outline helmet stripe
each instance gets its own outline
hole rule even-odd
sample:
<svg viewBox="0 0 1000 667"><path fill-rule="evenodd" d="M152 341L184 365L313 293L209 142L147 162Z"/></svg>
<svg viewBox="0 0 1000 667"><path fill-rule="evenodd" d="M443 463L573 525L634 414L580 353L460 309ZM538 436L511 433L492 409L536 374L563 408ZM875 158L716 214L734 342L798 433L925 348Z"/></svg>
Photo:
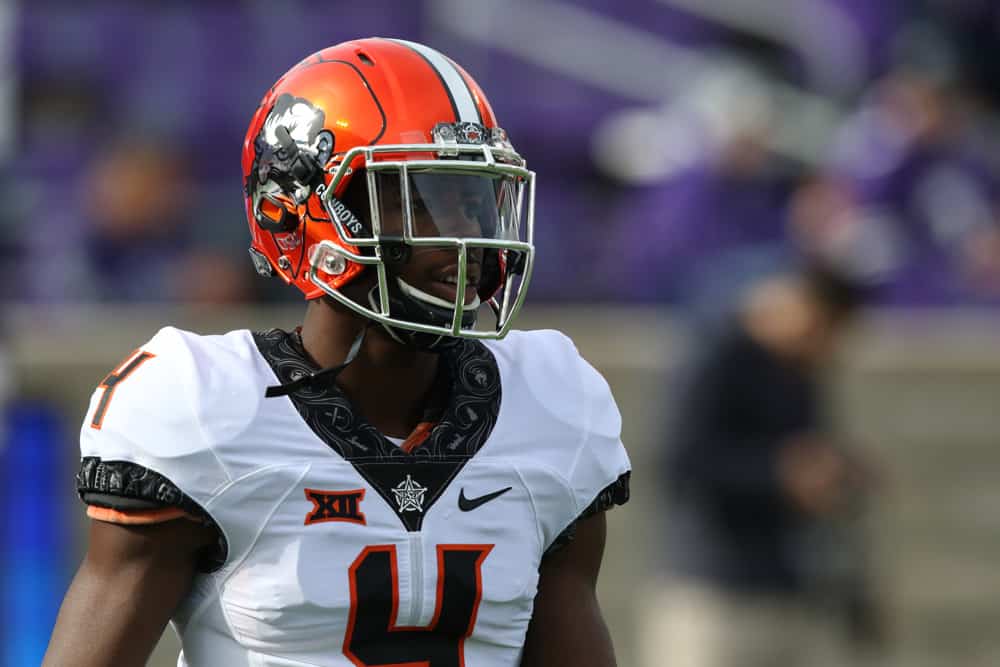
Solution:
<svg viewBox="0 0 1000 667"><path fill-rule="evenodd" d="M467 121L481 123L482 119L474 98L464 78L452 62L440 52L421 44L404 40L394 39L392 41L408 47L420 54L438 74L451 100L457 121L463 122Z"/></svg>

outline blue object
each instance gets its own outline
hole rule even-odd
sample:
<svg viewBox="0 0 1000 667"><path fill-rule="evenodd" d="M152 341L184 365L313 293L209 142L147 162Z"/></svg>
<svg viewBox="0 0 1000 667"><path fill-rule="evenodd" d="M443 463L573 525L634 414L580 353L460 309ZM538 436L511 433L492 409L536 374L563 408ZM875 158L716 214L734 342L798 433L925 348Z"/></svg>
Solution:
<svg viewBox="0 0 1000 667"><path fill-rule="evenodd" d="M4 410L0 462L3 478L0 489L0 582L0 665L7 667L25 667L41 664L67 581L66 553L72 553L64 543L69 534L64 506L69 478L65 469L65 441L61 416L55 406L43 401L24 400L12 403Z"/></svg>

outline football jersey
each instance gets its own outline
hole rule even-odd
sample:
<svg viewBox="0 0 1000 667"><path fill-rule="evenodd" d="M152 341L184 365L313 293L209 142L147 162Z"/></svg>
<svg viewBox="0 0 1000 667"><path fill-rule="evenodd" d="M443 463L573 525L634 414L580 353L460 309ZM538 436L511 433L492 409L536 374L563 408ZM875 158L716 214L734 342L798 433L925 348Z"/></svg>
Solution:
<svg viewBox="0 0 1000 667"><path fill-rule="evenodd" d="M410 663L441 667L517 666L531 615L543 556L568 536L576 519L627 501L630 463L620 440L621 419L605 380L580 356L569 339L554 331L513 332L501 341L460 340L440 357L450 385L447 405L417 447L399 447L366 422L335 385L303 388L287 396L265 398L266 387L290 382L316 370L296 333L277 330L202 336L166 327L109 374L95 392L81 430L82 467L76 482L86 503L115 513L171 510L214 524L220 537L218 550L204 566L172 621L183 643L179 666L361 666Z"/></svg>

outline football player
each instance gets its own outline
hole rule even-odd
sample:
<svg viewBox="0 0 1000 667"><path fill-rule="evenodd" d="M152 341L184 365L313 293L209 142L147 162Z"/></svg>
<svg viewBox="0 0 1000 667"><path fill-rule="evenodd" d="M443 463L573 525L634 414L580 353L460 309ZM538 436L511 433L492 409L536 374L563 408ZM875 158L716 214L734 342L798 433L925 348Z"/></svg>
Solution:
<svg viewBox="0 0 1000 667"><path fill-rule="evenodd" d="M510 332L533 266L533 174L513 147L476 82L453 61L425 45L379 37L344 43L313 54L288 71L267 93L251 122L243 150L245 200L256 270L300 288L309 302L301 328L202 336L167 326L110 372L95 390L81 432L82 462L76 485L91 517L88 552L63 602L44 665L142 665L170 620L182 639L181 666L413 665L430 667L613 666L612 646L594 592L605 539L605 509L627 501L630 464L620 440L620 416L605 381L559 332ZM480 306L493 320L477 329Z"/></svg>

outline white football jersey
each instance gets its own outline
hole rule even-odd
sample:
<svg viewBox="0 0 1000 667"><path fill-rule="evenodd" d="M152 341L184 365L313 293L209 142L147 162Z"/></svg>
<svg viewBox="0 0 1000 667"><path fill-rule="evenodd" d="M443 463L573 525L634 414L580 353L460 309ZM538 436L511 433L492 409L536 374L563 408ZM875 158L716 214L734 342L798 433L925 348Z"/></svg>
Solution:
<svg viewBox="0 0 1000 667"><path fill-rule="evenodd" d="M626 501L630 464L620 439L621 418L605 380L580 356L569 339L554 331L513 332L502 341L463 341L445 355L452 388L448 406L425 442L408 453L383 437L357 413L336 387L306 388L287 396L265 398L265 389L315 371L295 333L238 331L206 337L166 327L108 376L94 394L81 430L83 467L77 483L84 498L132 498L189 508L207 515L221 533L220 552L211 570L201 573L173 621L183 643L179 666L297 666L358 667L402 663L427 664L431 667L504 667L517 665L531 616L542 556L579 516Z"/></svg>

